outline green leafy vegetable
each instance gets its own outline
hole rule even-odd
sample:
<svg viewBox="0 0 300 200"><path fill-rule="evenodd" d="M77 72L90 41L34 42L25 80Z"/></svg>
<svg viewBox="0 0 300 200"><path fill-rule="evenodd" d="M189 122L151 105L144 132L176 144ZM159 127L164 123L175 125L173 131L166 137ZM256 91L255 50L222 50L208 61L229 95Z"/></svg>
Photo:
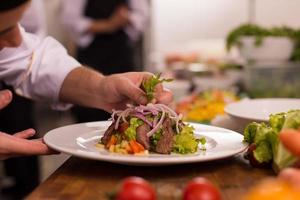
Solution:
<svg viewBox="0 0 300 200"><path fill-rule="evenodd" d="M157 84L165 82L170 82L174 79L161 79L160 76L162 74L157 74L159 75L154 75L150 78L143 81L141 87L145 92L147 96L148 101L151 102L153 100L154 96L155 88Z"/></svg>
<svg viewBox="0 0 300 200"><path fill-rule="evenodd" d="M258 123L254 122L249 124L246 128L244 132L244 141L256 145L256 149L253 152L254 158L260 163L273 161L273 169L277 172L285 168L293 165L298 159L289 152L282 144L279 139L279 134L282 129L298 129L300 126L300 110L292 110L287 112L270 115L269 126L264 123Z"/></svg>
<svg viewBox="0 0 300 200"><path fill-rule="evenodd" d="M272 152L270 144L265 140L263 141L261 141L257 146L254 152L254 155L257 161L261 163L264 162L268 163L269 162L272 160Z"/></svg>
<svg viewBox="0 0 300 200"><path fill-rule="evenodd" d="M129 142L131 140L136 140L136 129L145 122L143 122L143 121L137 118L134 117L130 119L130 124L128 128L126 129L125 134Z"/></svg>
<svg viewBox="0 0 300 200"><path fill-rule="evenodd" d="M175 142L173 147L173 151L182 154L193 153L197 151L198 147L198 145L201 140L195 138L193 132L194 132L194 128L191 126L187 126L184 126L179 134L175 135L174 140ZM206 140L202 140L202 143L206 142L204 141Z"/></svg>

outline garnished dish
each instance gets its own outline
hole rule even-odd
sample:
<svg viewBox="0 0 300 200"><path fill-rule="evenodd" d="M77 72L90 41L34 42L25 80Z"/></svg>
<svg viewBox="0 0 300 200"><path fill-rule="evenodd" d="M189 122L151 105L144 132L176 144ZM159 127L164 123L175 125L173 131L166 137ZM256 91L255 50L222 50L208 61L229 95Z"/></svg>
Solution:
<svg viewBox="0 0 300 200"><path fill-rule="evenodd" d="M300 110L291 110L291 111L275 114L270 115L269 122L268 124L264 123L260 123L254 122L250 123L246 128L244 132L244 141L250 144L247 152L246 157L250 162L254 166L267 166L272 164L272 166L275 172L278 172L284 168L293 166L298 164L299 161L298 158L293 155L284 147L279 138L279 135L282 130L289 129L294 129L296 130L300 128Z"/></svg>
<svg viewBox="0 0 300 200"><path fill-rule="evenodd" d="M203 145L206 143L205 137L199 138L194 137L194 128L187 124L183 123L182 119L182 115L179 115L169 107L163 104L155 104L149 103L146 105L142 105L136 106L128 105L128 108L122 111L120 110L114 110L112 114L112 123L106 131L99 143L111 152L126 154L145 154L151 152L162 154L170 154L171 152L175 153L184 154L193 153L197 152L199 143ZM172 79L162 79L159 74L151 77L142 82L141 87L145 92L149 102L153 102L155 89L156 85L160 83L172 81Z"/></svg>
<svg viewBox="0 0 300 200"><path fill-rule="evenodd" d="M166 105L162 104L152 104L150 103L146 105L134 106L128 106L128 108L122 111L113 111L112 118L112 123L107 130L99 143L111 152L126 154L145 154L151 152L162 154L178 153L183 154L195 153L198 149L199 143L205 145L206 141L204 137L198 138L194 137L194 128L182 121L182 117Z"/></svg>
<svg viewBox="0 0 300 200"><path fill-rule="evenodd" d="M177 104L176 109L176 113L182 113L185 121L208 123L218 115L224 115L224 107L228 104L239 100L239 97L232 92L228 91L216 90L211 90L197 94L194 94L184 99Z"/></svg>

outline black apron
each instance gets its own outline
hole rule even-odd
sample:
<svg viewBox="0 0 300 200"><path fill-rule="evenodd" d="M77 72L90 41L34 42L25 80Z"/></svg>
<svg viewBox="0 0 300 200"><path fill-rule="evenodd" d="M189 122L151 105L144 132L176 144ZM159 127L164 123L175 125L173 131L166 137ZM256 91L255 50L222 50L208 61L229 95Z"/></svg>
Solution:
<svg viewBox="0 0 300 200"><path fill-rule="evenodd" d="M84 48L78 47L77 58L82 64L87 65L107 75L110 74L126 72L134 70L133 63L133 48L127 35L124 31L121 29L116 32L107 34L96 34L93 41L88 47ZM88 17L94 19L108 19L117 7L123 4L128 5L127 0L87 0L84 14ZM78 106L74 106L72 110L73 113L76 118L77 122L85 122L102 120L106 120L110 118L110 114L104 111L83 107Z"/></svg>
<svg viewBox="0 0 300 200"><path fill-rule="evenodd" d="M105 74L109 74L125 72L134 70L133 63L133 49L127 34L125 33L123 29L121 29L113 33L96 34L93 41L88 47L84 48L79 47L77 53L78 59L81 63L89 66ZM117 7L121 5L128 5L127 0L87 0L84 13L88 17L94 19L105 19L109 18Z"/></svg>

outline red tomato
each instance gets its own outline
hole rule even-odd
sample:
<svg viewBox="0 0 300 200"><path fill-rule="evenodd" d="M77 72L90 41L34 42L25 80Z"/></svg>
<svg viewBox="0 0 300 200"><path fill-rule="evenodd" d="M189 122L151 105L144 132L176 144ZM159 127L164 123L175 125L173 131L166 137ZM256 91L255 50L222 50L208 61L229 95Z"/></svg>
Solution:
<svg viewBox="0 0 300 200"><path fill-rule="evenodd" d="M218 189L208 180L204 178L200 177L196 177L187 184L184 189L183 194L183 200L221 200L221 195Z"/></svg>
<svg viewBox="0 0 300 200"><path fill-rule="evenodd" d="M148 181L147 183L147 181L145 179L138 177L128 177L121 181L120 189L119 190L116 197L116 200L156 200L156 195L155 191Z"/></svg>

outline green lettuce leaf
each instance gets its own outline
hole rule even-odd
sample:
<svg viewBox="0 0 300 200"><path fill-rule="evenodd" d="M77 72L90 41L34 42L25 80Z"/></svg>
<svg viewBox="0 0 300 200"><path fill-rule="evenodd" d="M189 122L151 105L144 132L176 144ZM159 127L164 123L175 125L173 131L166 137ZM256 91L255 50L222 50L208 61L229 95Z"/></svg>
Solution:
<svg viewBox="0 0 300 200"><path fill-rule="evenodd" d="M136 133L137 135L136 130L137 128L144 123L143 121L137 118L134 117L130 119L130 123L128 128L126 129L125 134L127 138L128 141L132 140L136 140Z"/></svg>
<svg viewBox="0 0 300 200"><path fill-rule="evenodd" d="M272 154L271 145L269 141L268 136L272 131L272 128L268 126L264 123L259 123L253 122L248 125L245 129L244 134L244 141L250 143L250 144L254 143L256 146L256 148L253 153L256 160L261 163L266 162L266 163L271 161L273 157Z"/></svg>
<svg viewBox="0 0 300 200"><path fill-rule="evenodd" d="M161 79L160 76L162 74L157 74L159 75L154 75L150 78L149 79L145 79L142 83L141 87L142 89L146 94L149 103L150 102L151 102L154 97L155 88L157 84L165 82L170 82L174 79Z"/></svg>
<svg viewBox="0 0 300 200"><path fill-rule="evenodd" d="M194 127L186 125L186 126L183 127L179 134L175 135L174 138L173 152L176 152L182 154L194 153L195 152L198 150L198 145L200 141L203 143L204 143L203 139L201 140L198 139L194 137Z"/></svg>
<svg viewBox="0 0 300 200"><path fill-rule="evenodd" d="M251 144L253 143L257 146L253 153L256 160L261 163L266 162L272 161L273 162L272 166L276 173L277 172L287 167L291 166L298 160L296 156L292 155L281 143L279 137L281 130L286 129L298 129L300 126L300 110L291 110L291 111L275 114L270 115L269 125L262 123L258 123L254 122L249 124L245 129L244 134L244 141Z"/></svg>
<svg viewBox="0 0 300 200"><path fill-rule="evenodd" d="M273 116L273 118L278 118L277 123L278 123L276 127L283 127L277 132L273 132L275 133L269 136L269 137L272 144L273 156L273 169L277 172L287 167L291 166L298 160L297 157L290 153L283 145L280 141L278 136L280 131L283 129L298 129L300 126L300 110L293 110L286 113L281 113L277 115Z"/></svg>
<svg viewBox="0 0 300 200"><path fill-rule="evenodd" d="M262 141L256 146L256 148L253 153L255 158L256 158L257 161L261 163L265 162L267 163L271 161L272 159L272 152L269 142L266 140Z"/></svg>

